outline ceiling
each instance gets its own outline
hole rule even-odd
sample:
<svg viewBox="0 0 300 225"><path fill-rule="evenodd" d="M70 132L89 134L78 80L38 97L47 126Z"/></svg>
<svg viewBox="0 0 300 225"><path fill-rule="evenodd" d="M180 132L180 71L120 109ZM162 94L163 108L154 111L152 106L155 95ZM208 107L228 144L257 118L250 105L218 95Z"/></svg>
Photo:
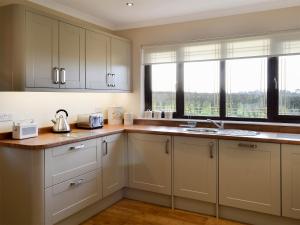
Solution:
<svg viewBox="0 0 300 225"><path fill-rule="evenodd" d="M113 30L117 30L157 25L181 22L231 15L282 8L300 5L300 0L29 0L32 2L40 4L53 9L79 18ZM134 6L130 7L126 6L126 2L133 2Z"/></svg>

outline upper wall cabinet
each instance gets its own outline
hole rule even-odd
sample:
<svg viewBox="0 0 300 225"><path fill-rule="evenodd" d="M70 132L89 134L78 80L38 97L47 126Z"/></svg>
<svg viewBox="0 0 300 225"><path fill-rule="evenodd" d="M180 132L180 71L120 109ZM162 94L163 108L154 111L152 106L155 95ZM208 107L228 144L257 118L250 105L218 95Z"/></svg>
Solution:
<svg viewBox="0 0 300 225"><path fill-rule="evenodd" d="M87 31L86 34L86 85L87 89L104 90L121 90L126 91L130 90L131 86L130 77L130 56L131 58L130 49L130 44L128 41L119 39L114 37L109 37L101 33L91 32L93 31Z"/></svg>
<svg viewBox="0 0 300 225"><path fill-rule="evenodd" d="M53 18L20 5L8 5L10 6L0 7L0 24L3 28L0 32L0 50L4 49L0 53L0 77L3 81L0 85L0 91L78 91L111 91L115 92L130 91L131 87L130 69L131 63L131 49L129 41L101 31L91 31L69 23L68 21L61 21L60 18Z"/></svg>
<svg viewBox="0 0 300 225"><path fill-rule="evenodd" d="M30 12L26 12L26 88L61 88L80 89L85 88L85 33L84 29L39 15L34 14Z"/></svg>

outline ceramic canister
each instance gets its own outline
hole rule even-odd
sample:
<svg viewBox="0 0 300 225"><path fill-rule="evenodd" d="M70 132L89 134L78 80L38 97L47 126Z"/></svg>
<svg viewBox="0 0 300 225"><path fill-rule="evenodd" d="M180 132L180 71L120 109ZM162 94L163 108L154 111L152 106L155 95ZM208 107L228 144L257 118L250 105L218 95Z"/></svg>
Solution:
<svg viewBox="0 0 300 225"><path fill-rule="evenodd" d="M133 125L133 123L134 115L131 113L126 112L125 114L124 112L124 125L128 126Z"/></svg>
<svg viewBox="0 0 300 225"><path fill-rule="evenodd" d="M154 111L153 114L153 118L158 119L160 119L162 116L162 112L160 111Z"/></svg>
<svg viewBox="0 0 300 225"><path fill-rule="evenodd" d="M108 124L111 125L121 125L123 122L123 113L124 111L122 107L109 107L108 110Z"/></svg>
<svg viewBox="0 0 300 225"><path fill-rule="evenodd" d="M165 119L172 119L173 117L173 112L171 111L168 111L164 112L164 115Z"/></svg>
<svg viewBox="0 0 300 225"><path fill-rule="evenodd" d="M152 111L148 110L146 111L144 111L144 118L149 119L153 118L152 117Z"/></svg>

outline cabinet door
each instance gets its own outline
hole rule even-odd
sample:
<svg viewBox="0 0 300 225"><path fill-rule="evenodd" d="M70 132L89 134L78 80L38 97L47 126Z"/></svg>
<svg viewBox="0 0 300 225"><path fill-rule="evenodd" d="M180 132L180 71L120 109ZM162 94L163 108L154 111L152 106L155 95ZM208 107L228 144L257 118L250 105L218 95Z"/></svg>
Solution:
<svg viewBox="0 0 300 225"><path fill-rule="evenodd" d="M89 89L101 90L102 89L108 89L107 80L108 70L108 62L109 38L102 34L90 31L86 31L86 88Z"/></svg>
<svg viewBox="0 0 300 225"><path fill-rule="evenodd" d="M102 156L103 168L103 198L123 188L125 184L125 153L124 134L117 134L109 136L103 138Z"/></svg>
<svg viewBox="0 0 300 225"><path fill-rule="evenodd" d="M220 141L219 146L219 190L220 204L228 206L276 215L280 215L281 202L280 201L280 145L278 144L259 143L249 142L227 141Z"/></svg>
<svg viewBox="0 0 300 225"><path fill-rule="evenodd" d="M129 162L129 186L133 188L170 195L171 193L171 137L162 135L138 134L132 134L128 134Z"/></svg>
<svg viewBox="0 0 300 225"><path fill-rule="evenodd" d="M300 146L294 145L282 145L282 215L288 217L294 218L296 219L300 219L300 192L299 194L300 186Z"/></svg>
<svg viewBox="0 0 300 225"><path fill-rule="evenodd" d="M65 84L60 84L60 88L75 89L85 88L85 31L83 30L85 29L61 22L59 24L59 64L61 69L64 67L66 74Z"/></svg>
<svg viewBox="0 0 300 225"><path fill-rule="evenodd" d="M59 83L55 84L54 77L54 68L58 66L58 22L50 18L34 14L30 12L26 12L26 87L31 88L59 88Z"/></svg>
<svg viewBox="0 0 300 225"><path fill-rule="evenodd" d="M217 176L216 169L217 140L183 137L174 137L174 192L175 196L177 196L189 198L204 201L215 203L216 201L216 180Z"/></svg>
<svg viewBox="0 0 300 225"><path fill-rule="evenodd" d="M111 73L113 74L113 78L115 86L114 88L120 90L130 90L131 88L130 69L131 65L131 54L130 43L126 41L114 38L111 38Z"/></svg>

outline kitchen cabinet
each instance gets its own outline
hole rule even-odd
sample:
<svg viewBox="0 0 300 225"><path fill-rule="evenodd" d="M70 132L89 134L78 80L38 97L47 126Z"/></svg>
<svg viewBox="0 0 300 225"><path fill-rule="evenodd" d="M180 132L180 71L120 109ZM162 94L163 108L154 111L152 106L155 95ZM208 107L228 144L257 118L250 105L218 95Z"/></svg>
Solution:
<svg viewBox="0 0 300 225"><path fill-rule="evenodd" d="M176 196L209 202L214 203L216 202L217 160L217 141L213 139L207 139L187 137L174 137L174 195Z"/></svg>
<svg viewBox="0 0 300 225"><path fill-rule="evenodd" d="M106 197L111 194L123 188L125 184L125 145L124 134L116 134L104 137L103 136L102 144L102 148L103 182L103 197Z"/></svg>
<svg viewBox="0 0 300 225"><path fill-rule="evenodd" d="M280 186L280 144L231 141L219 140L219 200L221 205L229 206L244 209L281 216Z"/></svg>
<svg viewBox="0 0 300 225"><path fill-rule="evenodd" d="M74 24L66 19L35 10L22 5L15 4L15 5L0 7L1 28L3 28L0 33L0 66L0 77L2 81L0 85L0 91L76 91L87 92L96 91L127 92L131 90L131 46L130 41L88 26L83 28L81 24Z"/></svg>
<svg viewBox="0 0 300 225"><path fill-rule="evenodd" d="M29 12L27 12L26 15L26 82L26 87L32 88L36 87L43 88L59 88L59 82L55 82L54 73L54 69L59 67L58 58L58 37L58 23L56 20L43 16Z"/></svg>
<svg viewBox="0 0 300 225"><path fill-rule="evenodd" d="M62 182L70 179L77 176L100 168L101 166L101 151L99 150L99 146L97 146L97 139L92 140L84 141L62 146L52 148L45 150L45 186L49 187Z"/></svg>
<svg viewBox="0 0 300 225"><path fill-rule="evenodd" d="M85 30L82 28L68 24L63 22L59 22L59 57L60 79L60 88L69 89L85 89Z"/></svg>
<svg viewBox="0 0 300 225"><path fill-rule="evenodd" d="M101 159L102 144L101 139L94 139L51 148L45 150L45 174L44 178L45 182L45 224L50 225L54 224L62 220L88 206L102 199L102 188Z"/></svg>
<svg viewBox="0 0 300 225"><path fill-rule="evenodd" d="M129 133L128 136L129 166L129 187L163 194L171 195L171 136L145 134Z"/></svg>
<svg viewBox="0 0 300 225"><path fill-rule="evenodd" d="M300 186L300 147L297 145L282 145L282 216L288 217L296 219L300 219L300 192L299 194Z"/></svg>
<svg viewBox="0 0 300 225"><path fill-rule="evenodd" d="M120 90L130 90L131 86L130 76L131 60L131 54L130 43L127 41L112 37L110 40L111 42L111 72L113 79L113 85L112 83L113 88Z"/></svg>
<svg viewBox="0 0 300 225"><path fill-rule="evenodd" d="M130 77L130 61L131 55L130 44L127 40L120 39L113 37L109 37L101 33L90 31L86 31L86 71L87 89L102 90L130 90L131 86Z"/></svg>
<svg viewBox="0 0 300 225"><path fill-rule="evenodd" d="M98 201L102 198L101 175L100 170L96 170L71 179L46 189L45 192L45 225L52 225L74 214L84 208Z"/></svg>
<svg viewBox="0 0 300 225"><path fill-rule="evenodd" d="M87 89L101 90L102 89L109 89L109 82L108 78L109 74L109 62L108 58L109 52L109 37L103 34L87 30L86 33L86 85Z"/></svg>
<svg viewBox="0 0 300 225"><path fill-rule="evenodd" d="M26 33L27 37L26 50L26 88L65 88L76 89L85 88L85 33L84 29L43 16L29 12L26 12Z"/></svg>

